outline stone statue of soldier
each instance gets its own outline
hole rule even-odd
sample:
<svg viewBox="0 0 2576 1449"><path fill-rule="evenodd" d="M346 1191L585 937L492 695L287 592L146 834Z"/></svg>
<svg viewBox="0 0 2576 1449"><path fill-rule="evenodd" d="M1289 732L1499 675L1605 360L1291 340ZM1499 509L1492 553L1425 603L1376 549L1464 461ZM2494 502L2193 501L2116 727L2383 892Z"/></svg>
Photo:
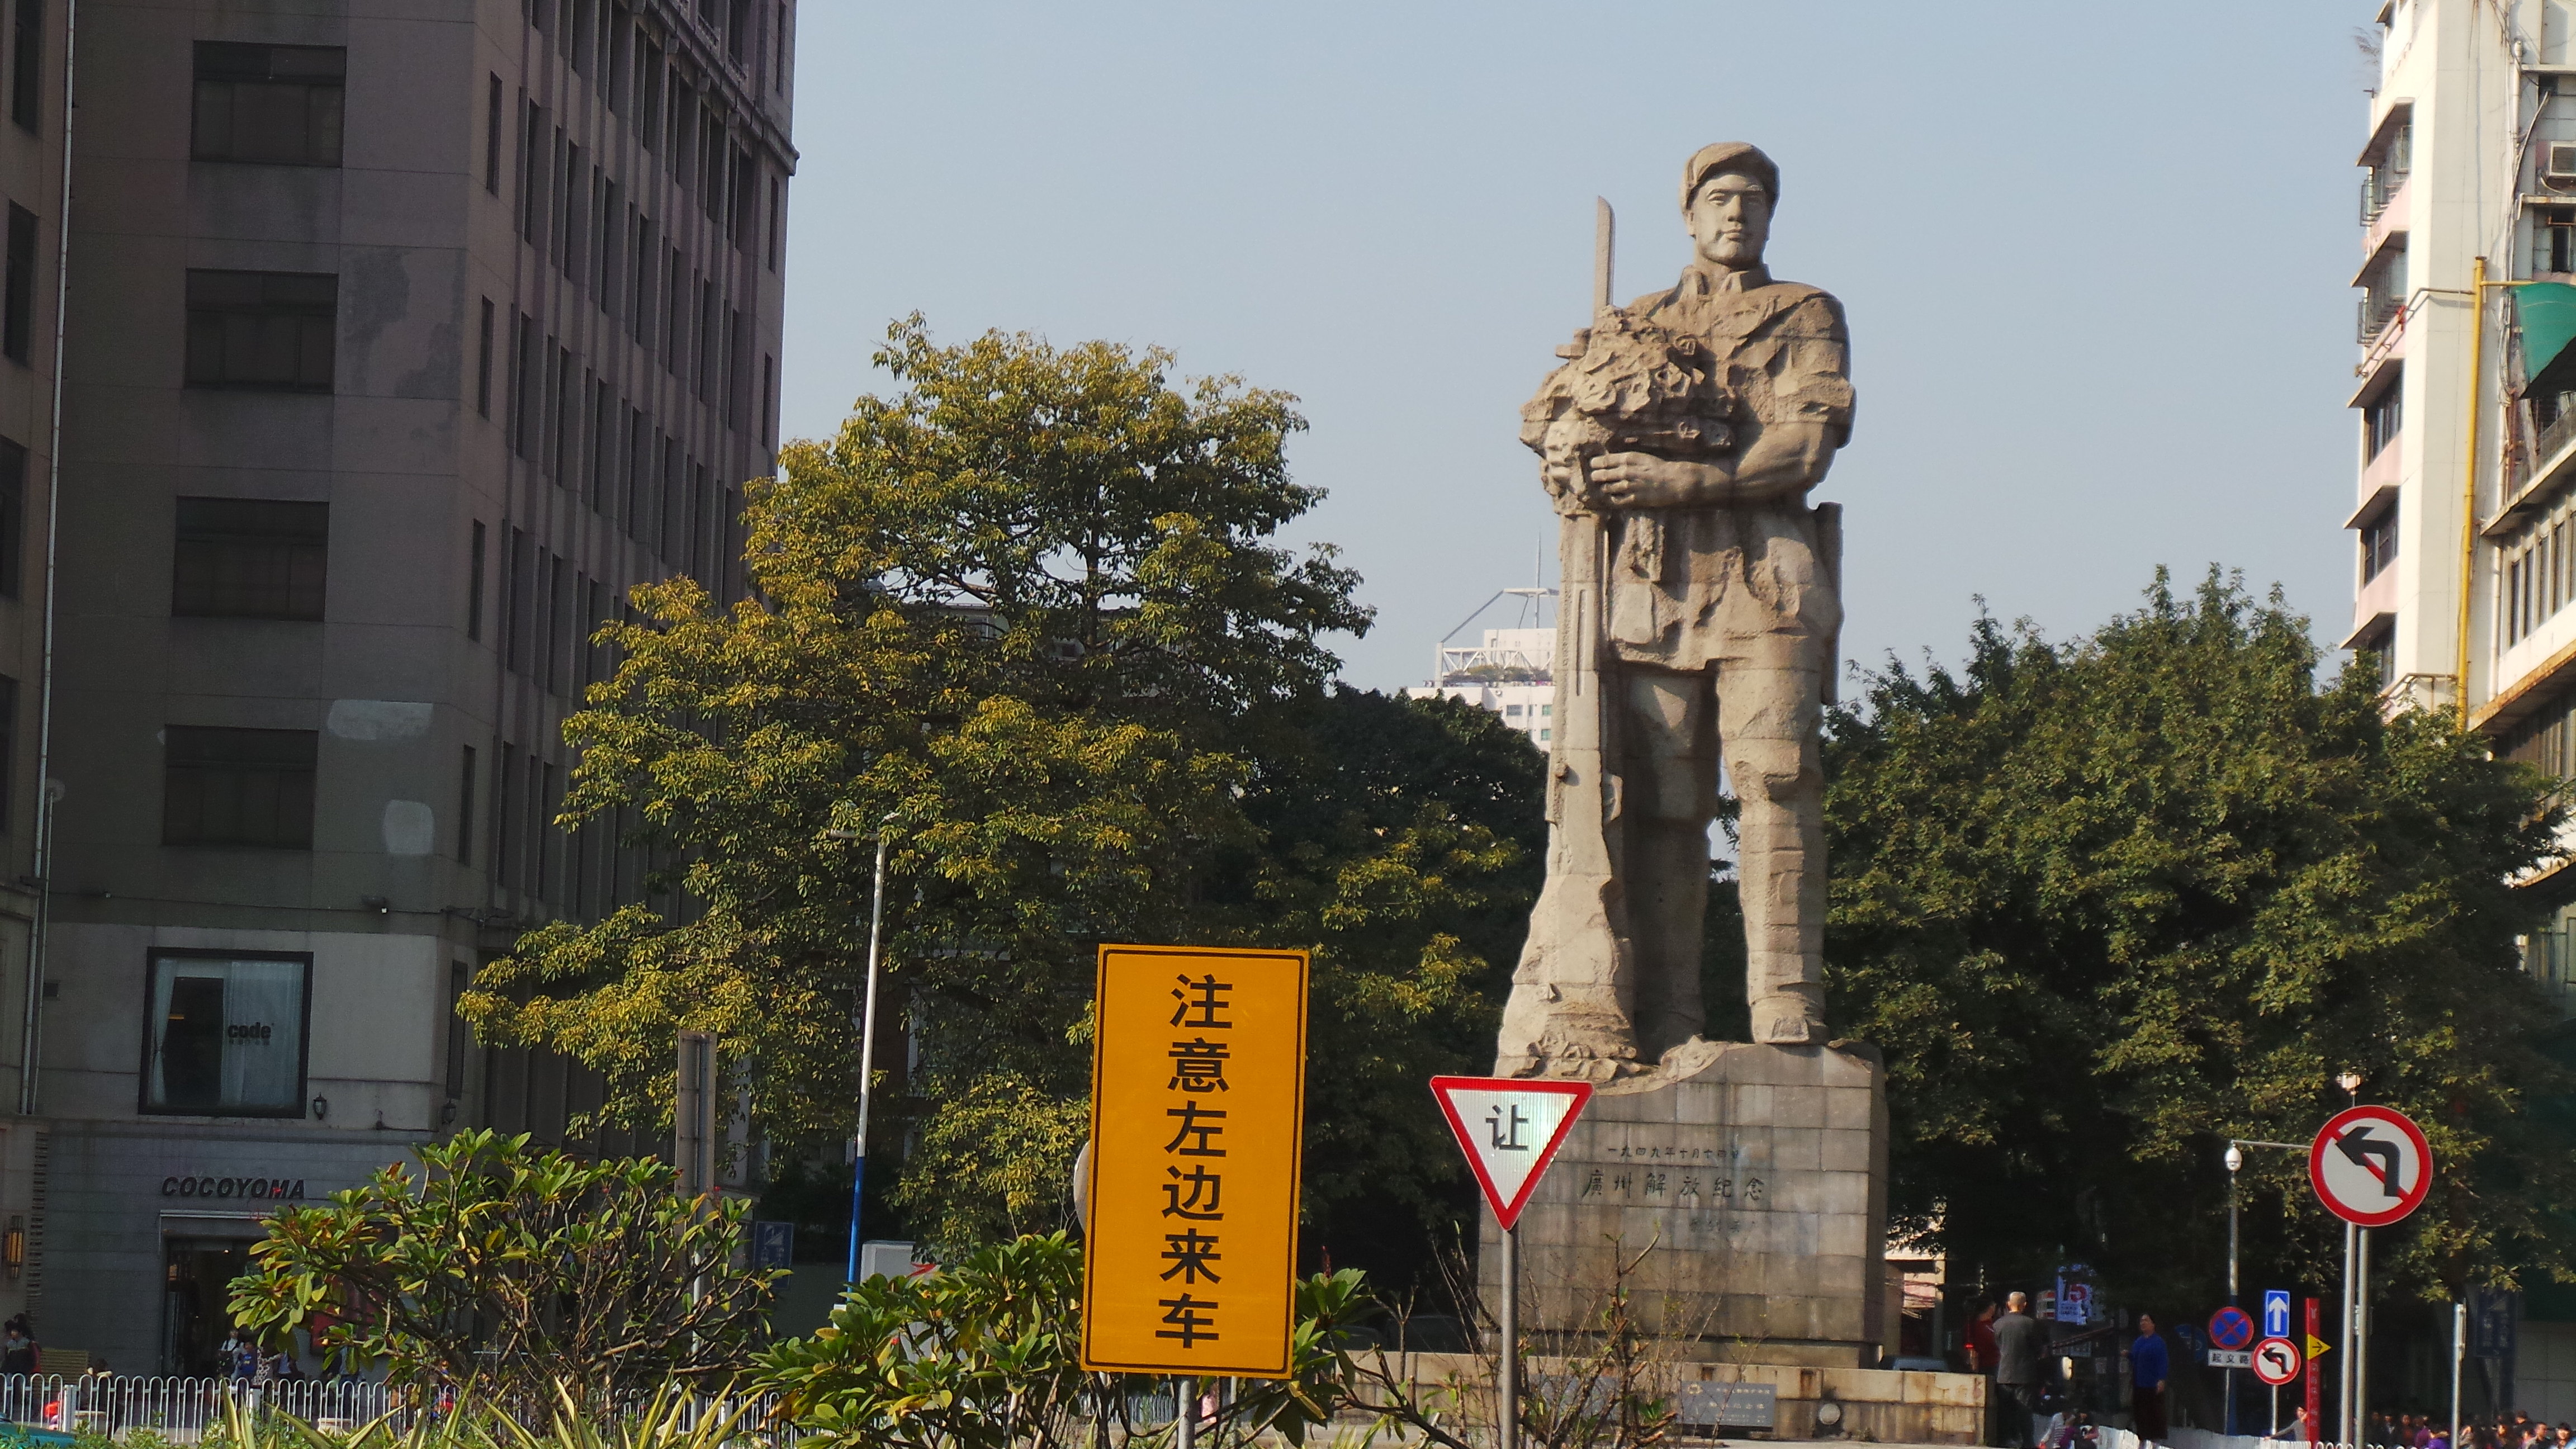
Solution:
<svg viewBox="0 0 2576 1449"><path fill-rule="evenodd" d="M1680 200L1696 254L1675 286L1599 312L1524 412L1523 440L1543 455L1542 478L1560 513L1563 571L1551 768L1549 873L1506 1009L1496 1072L1612 1080L1647 1072L1705 1030L1698 973L1721 759L1735 796L1752 1036L1758 1043L1822 1043L1822 929L1826 894L1819 734L1838 647L1839 508L1805 502L1850 434L1848 336L1840 304L1818 288L1773 280L1761 261L1780 187L1776 165L1750 144L1704 146L1686 163Z"/></svg>

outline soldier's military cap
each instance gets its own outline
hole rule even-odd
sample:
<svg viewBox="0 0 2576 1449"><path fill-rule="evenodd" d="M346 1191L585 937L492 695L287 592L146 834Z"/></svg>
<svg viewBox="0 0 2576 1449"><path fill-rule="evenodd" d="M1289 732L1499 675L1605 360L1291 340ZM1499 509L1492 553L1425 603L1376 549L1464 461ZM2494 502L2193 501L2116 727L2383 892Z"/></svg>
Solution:
<svg viewBox="0 0 2576 1449"><path fill-rule="evenodd" d="M1696 189L1710 174L1721 171L1734 171L1747 175L1760 182L1775 209L1779 198L1779 175L1777 165L1757 147L1744 142L1720 142L1703 146L1691 156L1686 164L1681 185L1681 207L1686 213Z"/></svg>

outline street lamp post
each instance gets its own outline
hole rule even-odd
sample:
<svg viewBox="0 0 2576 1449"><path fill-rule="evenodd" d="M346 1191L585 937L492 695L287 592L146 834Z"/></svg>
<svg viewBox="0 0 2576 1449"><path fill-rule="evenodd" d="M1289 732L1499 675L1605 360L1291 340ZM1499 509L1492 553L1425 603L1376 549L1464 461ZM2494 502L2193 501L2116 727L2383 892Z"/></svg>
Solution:
<svg viewBox="0 0 2576 1449"><path fill-rule="evenodd" d="M891 812L884 817L877 831L861 1033L857 1117L853 1154L853 1182L845 1282L855 1285L859 1276L862 1204L873 1080L873 1056L879 1000L880 952L888 850L887 828L897 816ZM854 831L835 829L825 832L828 839L852 841L864 838Z"/></svg>
<svg viewBox="0 0 2576 1449"><path fill-rule="evenodd" d="M2261 1148L2302 1152L2307 1149L2298 1144L2249 1139L2230 1139L2222 1159L2229 1174L2228 1220L2229 1226L2228 1301L2231 1306L2240 1306L2239 1175L2245 1161L2244 1148ZM2234 1369L2225 1370L2227 1433L2235 1433ZM2277 1428L2277 1393L2275 1389L2273 1410L2267 1432Z"/></svg>
<svg viewBox="0 0 2576 1449"><path fill-rule="evenodd" d="M2223 1159L2229 1174L2228 1214L2229 1249L2227 1293L2230 1307L2240 1306L2239 1256L2240 1247L2238 1181L2244 1158L2241 1146L2231 1140ZM2224 1432L2231 1436L2236 1434L2235 1370L2231 1368L2224 1372Z"/></svg>

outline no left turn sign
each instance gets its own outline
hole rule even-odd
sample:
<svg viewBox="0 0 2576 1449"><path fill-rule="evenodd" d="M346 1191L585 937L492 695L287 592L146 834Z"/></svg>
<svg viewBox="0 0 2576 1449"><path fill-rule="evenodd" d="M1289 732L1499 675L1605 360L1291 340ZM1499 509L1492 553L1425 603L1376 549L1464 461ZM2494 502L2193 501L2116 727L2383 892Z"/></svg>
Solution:
<svg viewBox="0 0 2576 1449"><path fill-rule="evenodd" d="M2337 1114L2321 1129L2311 1147L2309 1167L2312 1183L2323 1204L2336 1215L2365 1229L2386 1226L2404 1218L2424 1202L2431 1178L2433 1158L2423 1132L2402 1113L2386 1106L2362 1105Z"/></svg>
<svg viewBox="0 0 2576 1449"><path fill-rule="evenodd" d="M2298 1347L2286 1339L2276 1337L2262 1340L2252 1352L2251 1368L2258 1380L2275 1388L2287 1385L2296 1378L2303 1364Z"/></svg>

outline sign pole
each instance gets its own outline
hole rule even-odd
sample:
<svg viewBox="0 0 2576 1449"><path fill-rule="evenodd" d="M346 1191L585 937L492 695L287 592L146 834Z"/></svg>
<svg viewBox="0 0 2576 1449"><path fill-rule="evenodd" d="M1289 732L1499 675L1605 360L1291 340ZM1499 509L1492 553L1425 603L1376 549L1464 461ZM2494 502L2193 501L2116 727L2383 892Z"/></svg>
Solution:
<svg viewBox="0 0 2576 1449"><path fill-rule="evenodd" d="M2358 1270L2354 1309L2355 1332L2352 1369L2355 1381L2352 1444L2362 1444L2367 1428L2369 1317L2368 1289L2371 1229L2357 1228L2358 1248L2357 1252Z"/></svg>
<svg viewBox="0 0 2576 1449"><path fill-rule="evenodd" d="M2456 1446L2459 1441L2460 1412L2463 1362L2465 1357L2467 1308L2465 1302L2454 1304L2454 1333L2450 1412L2451 1433L2449 1442Z"/></svg>
<svg viewBox="0 0 2576 1449"><path fill-rule="evenodd" d="M1519 1449L1518 1394L1520 1380L1518 1219L1592 1093L1589 1082L1440 1076L1431 1078L1432 1092L1476 1179L1499 1231L1496 1376L1496 1449Z"/></svg>
<svg viewBox="0 0 2576 1449"><path fill-rule="evenodd" d="M2323 1374L2316 1355L2324 1345L2319 1333L2321 1314L2321 1302L2312 1296L2301 1301L2305 1339L2301 1345L2306 1352L2303 1383L2306 1435L2311 1441L2322 1435L2322 1402Z"/></svg>
<svg viewBox="0 0 2576 1449"><path fill-rule="evenodd" d="M2355 1442L2349 1432L2352 1421L2352 1367L2354 1359L2354 1293L2357 1227L2346 1221L2341 1311L2344 1358L2338 1366L2337 1383L2338 1424L2335 1438L2338 1443L2349 1444Z"/></svg>
<svg viewBox="0 0 2576 1449"><path fill-rule="evenodd" d="M1176 1449L1193 1449L1195 1441L1197 1398L1195 1378L1185 1376L1175 1380L1176 1410L1176 1423L1175 1440Z"/></svg>
<svg viewBox="0 0 2576 1449"><path fill-rule="evenodd" d="M1497 1449L1518 1449L1517 1391L1519 1382L1518 1301L1519 1268L1516 1225L1503 1230L1501 1249L1499 1320L1500 1346L1497 1375Z"/></svg>

